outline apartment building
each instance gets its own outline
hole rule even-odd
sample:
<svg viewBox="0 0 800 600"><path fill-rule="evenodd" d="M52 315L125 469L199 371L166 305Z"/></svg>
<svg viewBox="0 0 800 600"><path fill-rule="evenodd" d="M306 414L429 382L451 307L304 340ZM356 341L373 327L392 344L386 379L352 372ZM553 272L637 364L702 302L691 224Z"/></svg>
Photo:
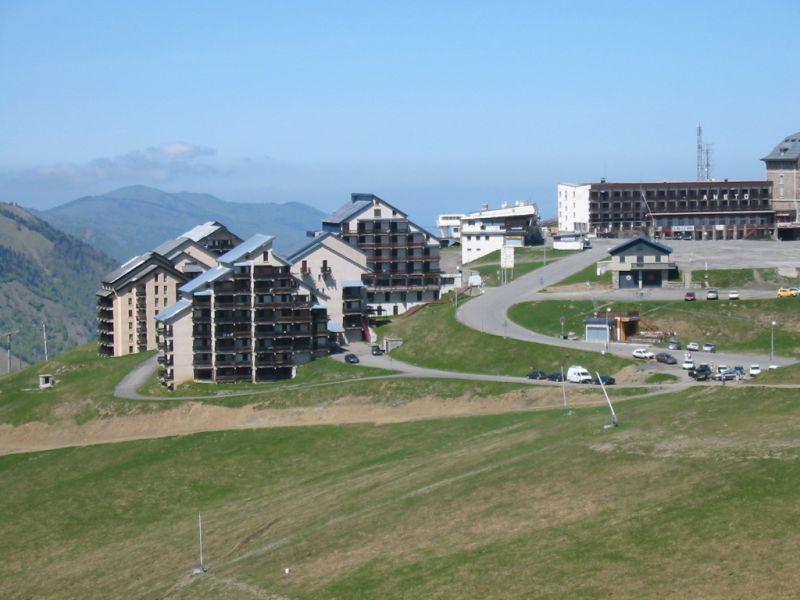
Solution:
<svg viewBox="0 0 800 600"><path fill-rule="evenodd" d="M411 221L405 213L373 194L353 193L350 202L341 207L323 220L322 225L323 232L334 234L365 254L370 273L362 276L370 309L378 314L401 314L413 306L438 300L441 288L439 254L440 244L439 239Z"/></svg>
<svg viewBox="0 0 800 600"><path fill-rule="evenodd" d="M328 329L336 335L338 343L345 344L354 341L370 339L366 289L362 279L371 273L366 256L363 252L331 233L323 233L312 239L304 246L286 257L292 275L314 290L318 300L326 305L328 319Z"/></svg>
<svg viewBox="0 0 800 600"><path fill-rule="evenodd" d="M775 147L770 154L761 159L765 164L767 172L767 179L772 183L773 191L773 207L776 212L775 218L778 236L783 239L797 239L800 234L800 209L798 196L800 192L800 132L789 135L781 140Z"/></svg>
<svg viewBox="0 0 800 600"><path fill-rule="evenodd" d="M559 230L591 233L611 237L629 237L643 232L656 237L679 239L758 239L771 237L775 230L775 211L772 206L772 181L730 181L648 182L614 183L558 184L558 210Z"/></svg>
<svg viewBox="0 0 800 600"><path fill-rule="evenodd" d="M479 211L467 214L461 218L460 234L462 253L462 265L498 250L504 246L511 247L521 247L538 243L542 240L538 225L538 207L532 203L517 202L510 207L506 202L499 209L489 209L488 205L483 205Z"/></svg>
<svg viewBox="0 0 800 600"><path fill-rule="evenodd" d="M272 251L273 237L257 234L219 257L217 266L185 284L179 290L181 298L156 318L160 334L160 360L163 367L163 380L169 387L185 381L232 382L242 381L257 382L294 377L298 366L330 351L326 307L317 301L315 290L292 275L289 263Z"/></svg>
<svg viewBox="0 0 800 600"><path fill-rule="evenodd" d="M97 292L98 352L104 356L120 356L155 349L157 345L157 333L154 317L178 300L178 287L217 264L218 255L214 249L238 238L218 223L211 222L196 227L173 240L168 240L153 250L134 257L104 277Z"/></svg>
<svg viewBox="0 0 800 600"><path fill-rule="evenodd" d="M221 255L242 243L243 240L220 223L215 221L209 221L193 228L180 236L192 240L217 256Z"/></svg>

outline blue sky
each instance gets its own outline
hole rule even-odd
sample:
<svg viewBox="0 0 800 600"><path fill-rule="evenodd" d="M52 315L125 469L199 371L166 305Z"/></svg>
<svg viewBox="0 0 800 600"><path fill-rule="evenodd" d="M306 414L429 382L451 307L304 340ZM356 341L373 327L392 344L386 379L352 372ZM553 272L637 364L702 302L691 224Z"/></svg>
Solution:
<svg viewBox="0 0 800 600"><path fill-rule="evenodd" d="M800 2L569 2L567 7L553 2L51 2L3 0L0 11L0 200L41 208L130 184L146 184L170 191L210 192L230 201L302 201L326 211L348 200L350 191L372 191L404 209L419 223L431 224L439 212L476 210L482 202L536 200L545 215L553 215L558 181L694 179L696 126L700 121L713 148L713 175L718 178L763 178L760 159L785 135L800 130L800 83L795 65Z"/></svg>

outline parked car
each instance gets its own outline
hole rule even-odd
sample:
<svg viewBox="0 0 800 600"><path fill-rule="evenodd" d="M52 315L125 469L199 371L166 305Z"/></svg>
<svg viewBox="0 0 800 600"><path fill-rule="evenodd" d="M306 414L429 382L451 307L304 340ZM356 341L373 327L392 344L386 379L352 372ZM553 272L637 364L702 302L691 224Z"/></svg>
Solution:
<svg viewBox="0 0 800 600"><path fill-rule="evenodd" d="M752 364L749 369L749 374L751 377L755 377L761 374L761 369L759 364Z"/></svg>
<svg viewBox="0 0 800 600"><path fill-rule="evenodd" d="M547 380L555 382L562 382L563 380L562 373L560 372L554 372L547 375Z"/></svg>
<svg viewBox="0 0 800 600"><path fill-rule="evenodd" d="M356 364L360 362L359 358L354 354L350 353L345 355L344 359L346 363L352 364Z"/></svg>
<svg viewBox="0 0 800 600"><path fill-rule="evenodd" d="M698 381L705 381L709 379L711 375L711 370L709 365L705 364L701 364L689 370L688 373L689 377Z"/></svg>
<svg viewBox="0 0 800 600"><path fill-rule="evenodd" d="M778 298L787 297L794 297L797 295L795 291L789 288L779 288L777 291L777 296Z"/></svg>
<svg viewBox="0 0 800 600"><path fill-rule="evenodd" d="M602 382L603 385L615 385L615 378L611 376L607 375L600 375L599 378L595 377L592 382L593 384L598 385Z"/></svg>
<svg viewBox="0 0 800 600"><path fill-rule="evenodd" d="M540 370L535 370L530 372L527 376L528 379L539 380L546 380L548 377L547 373Z"/></svg>
<svg viewBox="0 0 800 600"><path fill-rule="evenodd" d="M738 290L730 290L728 293L728 299L731 300L736 300L740 299L740 294Z"/></svg>
<svg viewBox="0 0 800 600"><path fill-rule="evenodd" d="M681 345L679 341L672 339L674 340L669 340L668 347L669 350L679 350L681 349Z"/></svg>
<svg viewBox="0 0 800 600"><path fill-rule="evenodd" d="M691 342L687 344L686 349L688 351L698 351L699 347L698 343L694 342Z"/></svg>
<svg viewBox="0 0 800 600"><path fill-rule="evenodd" d="M658 362L671 365L677 364L677 359L672 355L668 353L659 353L655 355L655 360Z"/></svg>
<svg viewBox="0 0 800 600"><path fill-rule="evenodd" d="M696 296L695 292L691 291L687 291L684 296L684 301L694 301L696 300Z"/></svg>
<svg viewBox="0 0 800 600"><path fill-rule="evenodd" d="M686 370L690 370L694 368L694 361L690 358L685 358L681 366L682 369Z"/></svg>
<svg viewBox="0 0 800 600"><path fill-rule="evenodd" d="M654 353L650 351L645 348L637 348L631 353L634 358L649 360L654 358Z"/></svg>
<svg viewBox="0 0 800 600"><path fill-rule="evenodd" d="M592 377L588 370L579 365L573 365L568 368L566 376L567 381L575 383L589 383L592 381Z"/></svg>
<svg viewBox="0 0 800 600"><path fill-rule="evenodd" d="M719 295L717 290L715 289L708 289L706 293L706 299L709 300L717 300L719 299Z"/></svg>
<svg viewBox="0 0 800 600"><path fill-rule="evenodd" d="M371 348L371 354L374 356L379 356L384 354L384 350L378 345L372 345Z"/></svg>
<svg viewBox="0 0 800 600"><path fill-rule="evenodd" d="M712 343L704 343L702 347L702 351L707 352L715 353L716 351L716 345Z"/></svg>
<svg viewBox="0 0 800 600"><path fill-rule="evenodd" d="M717 381L724 381L733 380L737 378L737 372L732 368L725 368L719 370L713 374L712 378Z"/></svg>

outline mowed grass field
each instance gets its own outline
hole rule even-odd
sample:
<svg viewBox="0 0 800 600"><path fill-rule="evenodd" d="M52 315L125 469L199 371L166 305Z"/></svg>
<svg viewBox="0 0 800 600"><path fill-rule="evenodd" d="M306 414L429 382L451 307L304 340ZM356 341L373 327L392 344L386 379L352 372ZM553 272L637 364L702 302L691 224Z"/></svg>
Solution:
<svg viewBox="0 0 800 600"><path fill-rule="evenodd" d="M728 301L729 300L688 302L678 301L607 302L598 303L599 312L604 313L608 306L614 311L638 311L641 317L662 331L676 332L678 338L685 343L691 341L716 343L720 351L750 352L767 355L770 349L771 322L775 320L774 345L776 355L800 358L800 299L794 298L775 299ZM517 304L508 311L509 318L520 325L542 333L555 335L561 332L560 316L566 317L565 330L583 331L583 320L592 315L595 308L591 301L544 301Z"/></svg>
<svg viewBox="0 0 800 600"><path fill-rule="evenodd" d="M796 393L730 386L726 388L693 388L677 394L617 403L622 426L607 431L608 409L586 408L567 418L558 410L394 424L274 429L215 433L0 457L0 515L0 598L168 598L441 599L464 598L795 598L800 585L800 437L800 399ZM203 511L208 572L195 578L188 573L197 565L197 511Z"/></svg>

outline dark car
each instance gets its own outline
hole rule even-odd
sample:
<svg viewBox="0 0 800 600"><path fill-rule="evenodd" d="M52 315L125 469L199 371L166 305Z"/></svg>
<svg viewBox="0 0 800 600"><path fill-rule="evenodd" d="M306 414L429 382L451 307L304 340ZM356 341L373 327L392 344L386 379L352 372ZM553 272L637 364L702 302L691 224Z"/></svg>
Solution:
<svg viewBox="0 0 800 600"><path fill-rule="evenodd" d="M698 381L705 381L709 379L711 375L711 370L709 365L705 364L701 364L689 370L688 373L689 377Z"/></svg>
<svg viewBox="0 0 800 600"><path fill-rule="evenodd" d="M668 345L668 349L671 350L680 350L682 346L679 340L671 339L673 340L669 340Z"/></svg>
<svg viewBox="0 0 800 600"><path fill-rule="evenodd" d="M684 297L684 301L694 301L696 300L696 296L695 292L691 291L687 291L689 292L686 292Z"/></svg>
<svg viewBox="0 0 800 600"><path fill-rule="evenodd" d="M615 385L615 378L611 376L607 375L600 375L599 377L595 377L592 382L593 384L598 385L602 382L603 385Z"/></svg>
<svg viewBox="0 0 800 600"><path fill-rule="evenodd" d="M547 380L556 382L560 382L563 381L563 377L561 372L555 372L548 375L547 376Z"/></svg>
<svg viewBox="0 0 800 600"><path fill-rule="evenodd" d="M656 361L662 363L672 365L677 363L677 359L672 355L668 353L658 353L655 357Z"/></svg>
<svg viewBox="0 0 800 600"><path fill-rule="evenodd" d="M349 363L350 364L356 364L360 362L359 358L354 354L350 353L351 354L346 354L344 358L345 362Z"/></svg>
<svg viewBox="0 0 800 600"><path fill-rule="evenodd" d="M543 380L548 379L548 374L540 370L535 370L530 372L527 376L527 378L535 380ZM560 372L559 375L560 377Z"/></svg>
<svg viewBox="0 0 800 600"><path fill-rule="evenodd" d="M371 350L371 354L374 356L379 356L384 354L384 351L380 346L376 345L372 345Z"/></svg>

